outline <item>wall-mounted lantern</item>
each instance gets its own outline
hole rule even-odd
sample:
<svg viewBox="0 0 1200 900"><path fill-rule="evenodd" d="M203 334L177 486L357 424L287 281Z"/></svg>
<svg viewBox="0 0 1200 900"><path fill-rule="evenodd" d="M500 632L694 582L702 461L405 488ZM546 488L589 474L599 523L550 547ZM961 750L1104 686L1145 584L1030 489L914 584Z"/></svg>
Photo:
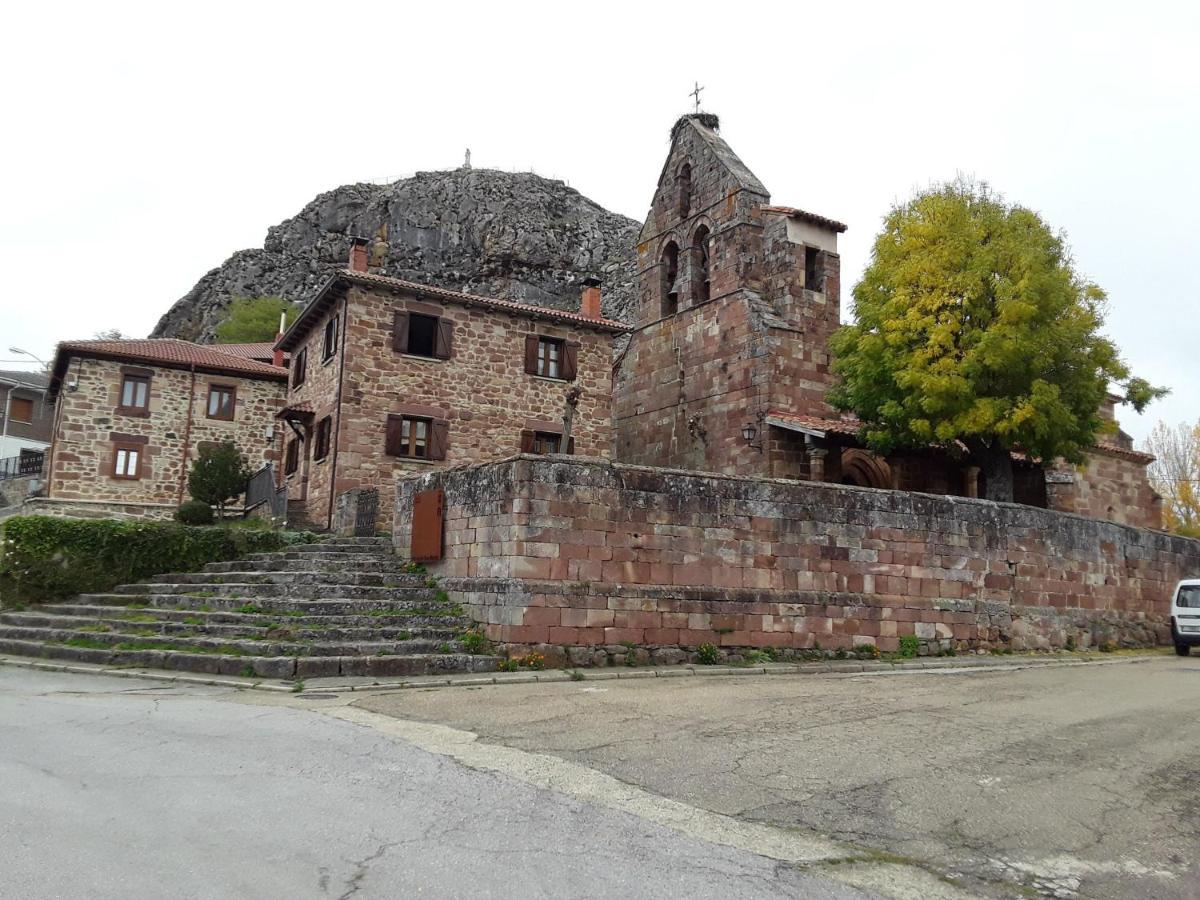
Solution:
<svg viewBox="0 0 1200 900"><path fill-rule="evenodd" d="M761 453L763 452L763 442L761 439L755 444L755 438L759 436L760 431L759 427L752 422L748 422L741 428L741 433L743 438L750 447ZM759 416L759 421L762 422L762 416Z"/></svg>

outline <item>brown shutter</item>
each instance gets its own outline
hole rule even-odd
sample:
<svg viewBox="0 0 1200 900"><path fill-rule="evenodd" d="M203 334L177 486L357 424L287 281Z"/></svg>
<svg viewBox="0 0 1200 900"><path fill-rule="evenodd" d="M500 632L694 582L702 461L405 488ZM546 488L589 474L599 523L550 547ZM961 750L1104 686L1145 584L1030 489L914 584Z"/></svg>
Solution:
<svg viewBox="0 0 1200 900"><path fill-rule="evenodd" d="M524 361L525 374L538 375L538 360L539 338L536 334L527 334L525 338Z"/></svg>
<svg viewBox="0 0 1200 900"><path fill-rule="evenodd" d="M520 452L525 453L534 453L535 432L529 429L525 429L520 432Z"/></svg>
<svg viewBox="0 0 1200 900"><path fill-rule="evenodd" d="M441 359L450 359L452 354L453 322L445 317L438 318L434 352L435 357Z"/></svg>
<svg viewBox="0 0 1200 900"><path fill-rule="evenodd" d="M562 373L562 377L566 380L573 380L577 377L578 361L578 352L580 345L578 342L567 342L564 346Z"/></svg>
<svg viewBox="0 0 1200 900"><path fill-rule="evenodd" d="M389 415L387 418L385 434L385 454L392 456L402 456L402 417L397 415Z"/></svg>
<svg viewBox="0 0 1200 900"><path fill-rule="evenodd" d="M436 460L445 460L447 455L449 423L445 420L434 420L431 425L427 459Z"/></svg>
<svg viewBox="0 0 1200 900"><path fill-rule="evenodd" d="M393 351L407 354L408 348L409 320L409 313L406 311L397 311L394 313L393 332Z"/></svg>
<svg viewBox="0 0 1200 900"><path fill-rule="evenodd" d="M572 436L568 441L565 451L566 454L573 455L575 452L575 438Z"/></svg>

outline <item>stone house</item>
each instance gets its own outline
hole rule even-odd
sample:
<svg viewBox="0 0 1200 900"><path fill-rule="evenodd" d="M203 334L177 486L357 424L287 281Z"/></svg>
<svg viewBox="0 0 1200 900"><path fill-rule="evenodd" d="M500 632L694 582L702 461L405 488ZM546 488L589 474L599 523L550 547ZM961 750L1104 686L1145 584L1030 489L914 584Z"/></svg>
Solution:
<svg viewBox="0 0 1200 900"><path fill-rule="evenodd" d="M52 419L52 410L43 397L49 380L45 374L23 371L0 371L0 459L16 458L23 454L40 453L49 445Z"/></svg>
<svg viewBox="0 0 1200 900"><path fill-rule="evenodd" d="M205 444L233 440L253 470L278 459L282 441L274 416L285 402L287 370L230 353L220 346L206 346L175 339L66 341L57 345L46 399L53 405L52 441L45 467L45 496L31 500L31 512L122 517L169 518L187 497L187 476L192 462Z"/></svg>
<svg viewBox="0 0 1200 900"><path fill-rule="evenodd" d="M679 119L637 247L640 284L639 316L628 347L616 362L613 406L617 457L621 462L726 474L847 483L861 486L966 496L982 494L979 468L935 450L875 456L858 443L858 422L835 412L824 399L834 382L827 342L841 321L839 236L847 226L812 212L772 204L768 191L719 135L717 117L700 112ZM1160 525L1160 505L1145 472L1152 457L1137 452L1115 425L1110 402L1101 413L1114 422L1114 433L1104 436L1082 468L1016 459L1015 496L1018 502L1148 527Z"/></svg>
<svg viewBox="0 0 1200 900"><path fill-rule="evenodd" d="M333 524L337 499L362 489L378 489L378 521L391 522L395 477L434 467L508 457L523 451L605 457L611 454L612 339L629 327L601 317L599 285L585 282L580 312L570 312L475 296L369 273L366 241L354 239L348 268L330 278L276 345L291 356L291 375L286 407L278 414L288 427L284 471L289 491L289 519L320 528ZM569 398L574 403L569 437L563 428Z"/></svg>

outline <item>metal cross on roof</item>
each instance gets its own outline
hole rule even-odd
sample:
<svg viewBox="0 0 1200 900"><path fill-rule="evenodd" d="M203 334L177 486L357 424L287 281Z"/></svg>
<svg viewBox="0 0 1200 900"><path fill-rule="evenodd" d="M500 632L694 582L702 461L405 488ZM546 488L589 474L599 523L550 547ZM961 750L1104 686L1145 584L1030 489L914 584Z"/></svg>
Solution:
<svg viewBox="0 0 1200 900"><path fill-rule="evenodd" d="M694 90L689 95L694 97L695 105L695 112L699 114L700 108L700 94L705 88L700 86L698 82L694 82Z"/></svg>

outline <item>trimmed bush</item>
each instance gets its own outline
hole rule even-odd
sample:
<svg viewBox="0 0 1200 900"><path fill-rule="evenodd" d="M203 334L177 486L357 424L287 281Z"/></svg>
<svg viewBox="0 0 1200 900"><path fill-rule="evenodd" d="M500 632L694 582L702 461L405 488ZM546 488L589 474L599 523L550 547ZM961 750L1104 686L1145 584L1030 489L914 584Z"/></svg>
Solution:
<svg viewBox="0 0 1200 900"><path fill-rule="evenodd" d="M210 505L198 500L189 500L180 505L174 517L183 524L196 526L211 525L214 519L213 511Z"/></svg>
<svg viewBox="0 0 1200 900"><path fill-rule="evenodd" d="M107 591L120 584L133 582L156 574L175 571L195 571L210 562L235 559L250 553L277 550L288 544L313 540L312 534L182 525L104 520L80 520L41 516L17 516L5 520L0 531L0 598L6 604L50 601L82 593Z"/></svg>

